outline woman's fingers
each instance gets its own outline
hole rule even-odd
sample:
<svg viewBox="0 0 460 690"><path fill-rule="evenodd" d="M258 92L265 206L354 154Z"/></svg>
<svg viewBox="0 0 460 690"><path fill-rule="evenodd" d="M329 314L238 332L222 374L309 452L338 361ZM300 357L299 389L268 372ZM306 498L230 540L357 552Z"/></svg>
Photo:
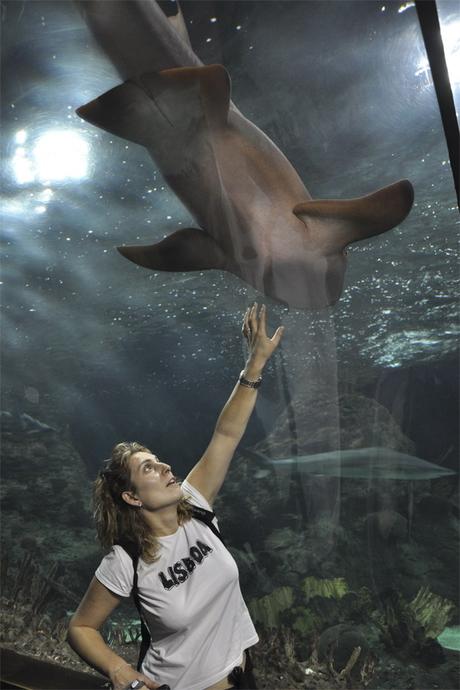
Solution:
<svg viewBox="0 0 460 690"><path fill-rule="evenodd" d="M257 303L255 302L251 308L250 310L249 317L249 325L251 332L251 334L255 335L256 334L258 329L257 312Z"/></svg>
<svg viewBox="0 0 460 690"><path fill-rule="evenodd" d="M259 331L261 336L263 337L267 337L266 330L266 308L264 304L263 304L260 309L259 322Z"/></svg>
<svg viewBox="0 0 460 690"><path fill-rule="evenodd" d="M272 338L268 338L266 331L266 306L262 304L258 314L258 305L255 303L246 310L243 320L242 333L247 339L250 347L263 347L265 342L265 348L269 342L272 347L271 350L277 347L281 339L284 332L284 327L280 326L275 332Z"/></svg>
<svg viewBox="0 0 460 690"><path fill-rule="evenodd" d="M274 345L276 347L278 346L280 342L284 332L284 326L279 326L275 332L275 333L271 339L271 341Z"/></svg>
<svg viewBox="0 0 460 690"><path fill-rule="evenodd" d="M245 313L243 320L242 331L244 337L248 338L249 336L249 325L248 321L249 313L250 309L248 308Z"/></svg>

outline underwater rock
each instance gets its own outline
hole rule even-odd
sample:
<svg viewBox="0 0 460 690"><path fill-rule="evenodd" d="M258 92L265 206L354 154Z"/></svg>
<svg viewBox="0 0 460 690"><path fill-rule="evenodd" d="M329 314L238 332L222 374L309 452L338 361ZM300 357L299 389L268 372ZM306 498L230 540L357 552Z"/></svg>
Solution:
<svg viewBox="0 0 460 690"><path fill-rule="evenodd" d="M94 529L91 513L91 483L82 459L73 446L71 440L63 430L56 433L48 432L29 435L23 432L2 434L2 546L12 562L20 562L25 552L39 554L43 568L55 561L61 564L73 563L68 573L68 588L78 592L81 587L77 565L81 559L87 559L90 553L98 557L100 550L94 538ZM1 415L3 419L17 423L20 416ZM2 588L9 587L9 583L2 580ZM29 423L27 418L23 418L24 423ZM22 541L27 535L28 541Z"/></svg>
<svg viewBox="0 0 460 690"><path fill-rule="evenodd" d="M340 394L338 401L332 401L325 397L324 392L319 386L310 390L299 392L278 418L272 431L252 449L271 458L280 458L293 456L292 439L292 425L296 430L296 455L313 454L335 449L339 446L344 449L349 449L379 446L396 450L403 453L411 454L415 453L415 444L403 434L398 424L388 410L374 399L357 393ZM325 410L329 410L332 405L336 405L339 416L340 439L337 435L337 427L331 428L325 424Z"/></svg>
<svg viewBox="0 0 460 690"><path fill-rule="evenodd" d="M348 675L353 678L359 678L363 667L367 663L369 663L370 649L364 636L361 632L346 624L340 624L326 629L320 636L318 644L318 660L321 662L331 660L334 672L339 673L346 668L353 656L355 656L353 665L350 664Z"/></svg>
<svg viewBox="0 0 460 690"><path fill-rule="evenodd" d="M407 536L408 522L406 518L395 511L389 510L381 510L370 514L366 517L365 524L372 537L378 536L385 541L395 542L404 540Z"/></svg>

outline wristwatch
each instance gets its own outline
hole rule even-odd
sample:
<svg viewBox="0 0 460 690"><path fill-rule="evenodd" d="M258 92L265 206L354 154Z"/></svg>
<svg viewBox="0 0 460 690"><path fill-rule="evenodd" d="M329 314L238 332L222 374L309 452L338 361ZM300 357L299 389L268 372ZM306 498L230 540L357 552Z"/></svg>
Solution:
<svg viewBox="0 0 460 690"><path fill-rule="evenodd" d="M262 380L262 376L259 376L257 380L253 381L251 381L245 378L244 373L244 368L240 373L239 377L238 382L239 380L240 385L251 388L256 389L260 387Z"/></svg>

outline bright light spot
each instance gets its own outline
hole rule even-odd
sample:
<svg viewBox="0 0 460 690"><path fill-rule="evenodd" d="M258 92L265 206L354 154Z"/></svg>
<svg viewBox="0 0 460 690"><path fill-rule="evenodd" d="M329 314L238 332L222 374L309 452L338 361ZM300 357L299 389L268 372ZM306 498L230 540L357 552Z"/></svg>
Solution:
<svg viewBox="0 0 460 690"><path fill-rule="evenodd" d="M415 72L415 76L419 76L423 74L428 78L428 74L430 70L429 62L427 57L423 57L419 62L417 66L417 71Z"/></svg>
<svg viewBox="0 0 460 690"><path fill-rule="evenodd" d="M37 214L41 214L47 211L45 206L38 206L34 209Z"/></svg>
<svg viewBox="0 0 460 690"><path fill-rule="evenodd" d="M449 23L441 28L443 42L446 61L450 79L453 84L460 84L460 21L457 20ZM431 82L431 75L428 57L422 57L418 64L415 76L425 75L427 80Z"/></svg>
<svg viewBox="0 0 460 690"><path fill-rule="evenodd" d="M38 199L44 203L46 203L50 201L54 194L53 190L49 188L46 188L46 189L39 193L38 195Z"/></svg>
<svg viewBox="0 0 460 690"><path fill-rule="evenodd" d="M385 12L386 11L386 7L384 6L381 7L381 12Z"/></svg>
<svg viewBox="0 0 460 690"><path fill-rule="evenodd" d="M453 84L460 84L460 21L456 20L445 25L441 26L441 31L447 65L450 79Z"/></svg>
<svg viewBox="0 0 460 690"><path fill-rule="evenodd" d="M207 43L211 42L212 39L211 38L207 38L206 41Z"/></svg>
<svg viewBox="0 0 460 690"><path fill-rule="evenodd" d="M77 132L62 130L51 130L38 137L33 148L27 150L21 146L16 147L11 163L16 181L20 184L38 181L42 182L61 181L67 179L80 179L86 176L88 171L88 163L89 145ZM27 136L26 130L21 130L15 136L16 144L25 143ZM40 198L41 201L49 201L53 193L51 189L46 190L47 198Z"/></svg>
<svg viewBox="0 0 460 690"><path fill-rule="evenodd" d="M21 130L16 133L15 140L18 145L20 145L24 144L27 138L27 133L25 130Z"/></svg>
<svg viewBox="0 0 460 690"><path fill-rule="evenodd" d="M241 30L242 26L241 25L237 25L236 28L236 30Z"/></svg>
<svg viewBox="0 0 460 690"><path fill-rule="evenodd" d="M76 132L61 130L47 132L38 139L33 152L38 177L41 181L71 179L82 179L87 173L89 144Z"/></svg>
<svg viewBox="0 0 460 690"><path fill-rule="evenodd" d="M217 20L217 18L216 17L212 17L210 20L211 23L215 23Z"/></svg>
<svg viewBox="0 0 460 690"><path fill-rule="evenodd" d="M415 7L415 3L413 2L407 2L399 7L398 12L398 13L402 13L412 7Z"/></svg>
<svg viewBox="0 0 460 690"><path fill-rule="evenodd" d="M33 169L30 159L26 157L25 150L21 147L17 148L12 160L12 166L16 180L20 184L24 184L32 181L36 178Z"/></svg>

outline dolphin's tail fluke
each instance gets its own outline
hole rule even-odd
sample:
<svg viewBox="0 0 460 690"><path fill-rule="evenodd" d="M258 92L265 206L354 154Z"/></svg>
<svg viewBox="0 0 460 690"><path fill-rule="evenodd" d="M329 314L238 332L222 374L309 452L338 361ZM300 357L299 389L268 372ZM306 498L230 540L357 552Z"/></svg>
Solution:
<svg viewBox="0 0 460 690"><path fill-rule="evenodd" d="M343 251L348 244L375 236L392 229L403 221L411 210L414 198L414 191L411 183L407 180L402 180L363 197L346 200L313 200L301 203L295 206L293 211L305 224L310 232L315 233L315 238L326 254L331 254L338 250Z"/></svg>

